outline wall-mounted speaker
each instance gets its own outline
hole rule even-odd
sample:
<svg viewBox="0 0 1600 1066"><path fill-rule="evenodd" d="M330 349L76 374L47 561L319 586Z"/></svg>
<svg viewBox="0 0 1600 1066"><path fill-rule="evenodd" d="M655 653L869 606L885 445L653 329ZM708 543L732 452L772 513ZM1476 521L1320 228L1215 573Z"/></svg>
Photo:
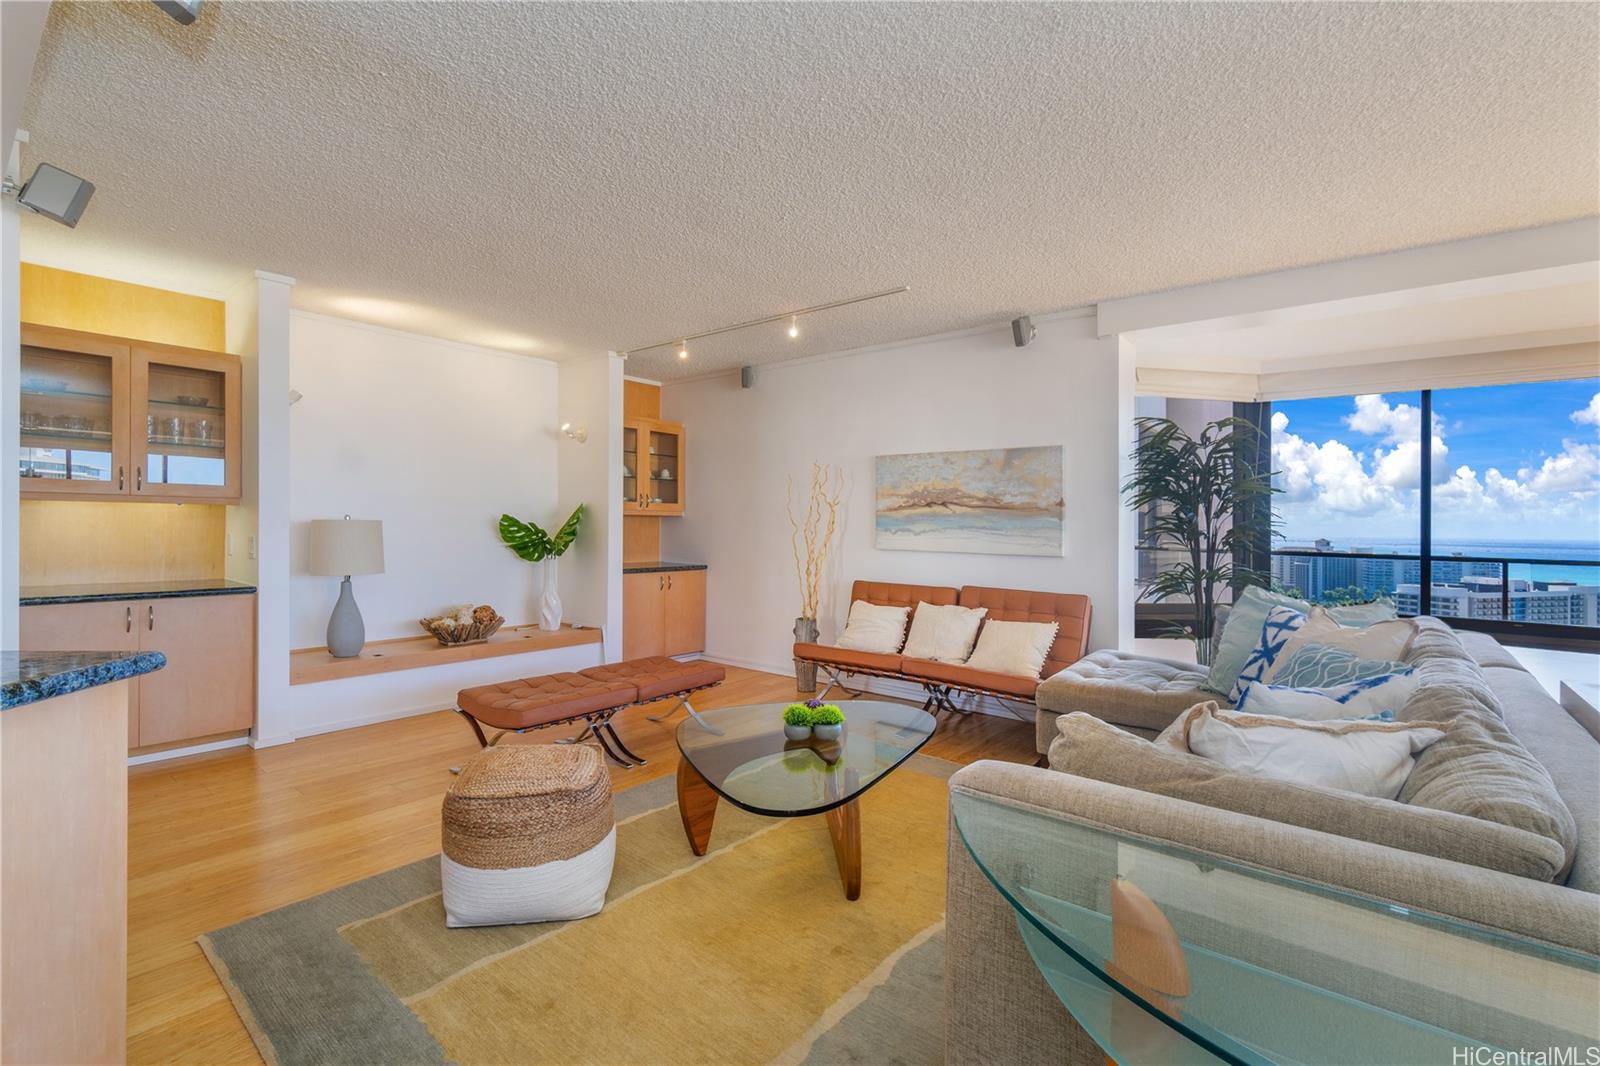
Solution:
<svg viewBox="0 0 1600 1066"><path fill-rule="evenodd" d="M1022 316L1011 321L1015 346L1024 347L1033 341L1037 335L1037 331L1029 316Z"/></svg>
<svg viewBox="0 0 1600 1066"><path fill-rule="evenodd" d="M749 365L744 365L740 371L740 377L741 387L745 389L750 389L754 387L756 376L756 371L754 367Z"/></svg>

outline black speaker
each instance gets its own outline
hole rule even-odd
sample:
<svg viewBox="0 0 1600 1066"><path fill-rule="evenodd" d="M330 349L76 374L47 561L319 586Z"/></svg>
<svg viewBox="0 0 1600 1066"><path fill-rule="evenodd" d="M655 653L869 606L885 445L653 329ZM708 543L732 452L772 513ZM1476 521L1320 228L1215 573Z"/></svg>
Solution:
<svg viewBox="0 0 1600 1066"><path fill-rule="evenodd" d="M756 375L756 371L753 366L748 365L741 367L740 371L741 381L741 387L745 389L750 389L754 387Z"/></svg>
<svg viewBox="0 0 1600 1066"><path fill-rule="evenodd" d="M1035 339L1037 331L1029 316L1022 316L1011 321L1015 346L1019 347L1025 347Z"/></svg>

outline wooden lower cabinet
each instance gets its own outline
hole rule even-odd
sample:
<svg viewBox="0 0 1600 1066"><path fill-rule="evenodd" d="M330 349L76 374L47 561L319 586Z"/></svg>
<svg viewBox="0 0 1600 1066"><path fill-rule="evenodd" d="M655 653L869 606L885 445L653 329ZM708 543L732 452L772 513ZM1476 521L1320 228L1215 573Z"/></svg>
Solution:
<svg viewBox="0 0 1600 1066"><path fill-rule="evenodd" d="M628 659L661 655L676 656L703 651L705 646L706 571L699 570L624 574L623 592L623 658Z"/></svg>
<svg viewBox="0 0 1600 1066"><path fill-rule="evenodd" d="M247 730L253 726L255 677L255 597L251 595L222 595L127 601L28 606L21 609L21 647L27 651L76 650L161 651L168 659L166 668L136 679L130 691L128 741L130 750Z"/></svg>

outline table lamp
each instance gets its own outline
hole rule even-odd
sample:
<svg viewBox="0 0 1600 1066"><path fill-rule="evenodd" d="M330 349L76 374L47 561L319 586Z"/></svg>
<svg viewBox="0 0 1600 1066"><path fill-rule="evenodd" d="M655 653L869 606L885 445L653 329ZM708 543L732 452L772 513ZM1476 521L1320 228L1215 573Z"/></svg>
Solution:
<svg viewBox="0 0 1600 1066"><path fill-rule="evenodd" d="M359 654L365 642L364 624L352 593L351 576L375 574L384 572L382 525L380 520L352 520L347 516L343 519L312 520L310 534L310 573L322 576L342 576L340 592L327 626L327 646L334 658L352 658Z"/></svg>

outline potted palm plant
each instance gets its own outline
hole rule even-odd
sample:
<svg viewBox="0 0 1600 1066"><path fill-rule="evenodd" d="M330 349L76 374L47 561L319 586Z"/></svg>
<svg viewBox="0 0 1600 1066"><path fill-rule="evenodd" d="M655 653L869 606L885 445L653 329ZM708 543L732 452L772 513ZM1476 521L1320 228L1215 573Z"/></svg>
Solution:
<svg viewBox="0 0 1600 1066"><path fill-rule="evenodd" d="M1197 662L1209 665L1220 590L1269 584L1269 573L1246 565L1244 560L1265 560L1276 520L1270 505L1275 489L1266 463L1256 464L1251 459L1269 454L1261 430L1245 419L1226 418L1208 423L1194 436L1170 419L1149 417L1135 420L1140 437L1132 456L1134 469L1122 490L1129 506L1142 513L1140 548L1173 551L1180 560L1159 570L1140 592L1140 599L1187 601L1191 608L1190 620L1176 631L1195 641Z"/></svg>
<svg viewBox="0 0 1600 1066"><path fill-rule="evenodd" d="M578 533L584 506L581 502L561 527L552 536L536 523L522 521L504 513L499 520L499 533L503 542L522 559L541 564L543 583L539 614L541 628L547 631L559 630L563 611L557 593L555 561L573 544Z"/></svg>

